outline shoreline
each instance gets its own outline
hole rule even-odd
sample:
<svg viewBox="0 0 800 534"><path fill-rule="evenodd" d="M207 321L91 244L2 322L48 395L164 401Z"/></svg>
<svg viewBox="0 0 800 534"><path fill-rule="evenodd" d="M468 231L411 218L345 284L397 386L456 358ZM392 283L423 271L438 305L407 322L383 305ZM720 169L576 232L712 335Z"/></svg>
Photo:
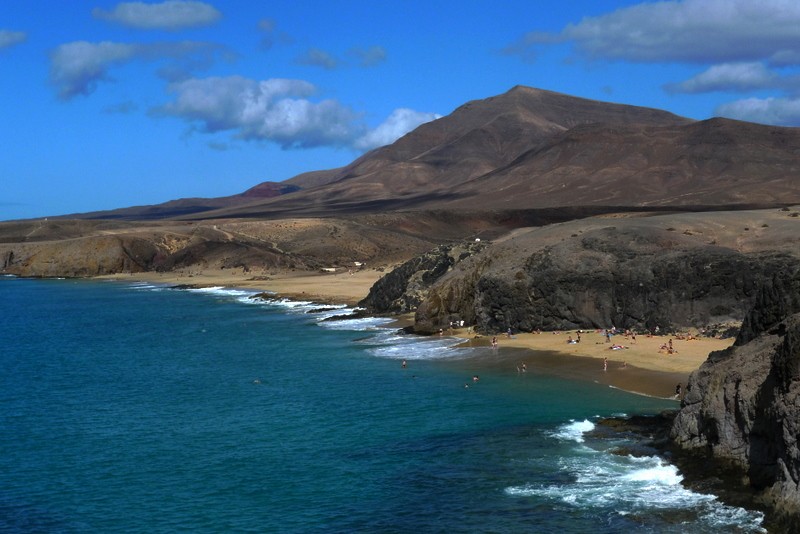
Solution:
<svg viewBox="0 0 800 534"><path fill-rule="evenodd" d="M568 343L569 338L577 339L574 331L565 332L521 333L510 336L496 335L498 353L511 349L527 351L528 356L518 356L529 363L534 362L559 376L572 377L592 381L632 393L663 398L675 398L676 387L679 383L683 395L690 374L701 366L711 352L727 349L735 339L697 338L690 339L686 336L635 336L635 340L622 334L613 335L608 343L602 331L582 331L580 343ZM490 347L492 336L472 335L467 329L459 328L447 333L463 340L461 346ZM673 347L673 353L669 354L670 339Z"/></svg>
<svg viewBox="0 0 800 534"><path fill-rule="evenodd" d="M675 397L677 383L685 390L689 375L703 363L711 352L728 348L735 340L702 337L638 336L633 339L617 333L608 341L600 330L582 331L580 343L568 343L569 337L576 338L576 331L496 335L500 363L513 369L522 361L539 372L602 384L631 393L667 399ZM92 277L99 280L142 281L163 284L205 287L220 286L269 292L276 296L293 300L304 300L322 304L343 304L354 306L367 295L373 284L386 273L373 270L345 271L333 273L312 273L305 271L285 271L259 276L236 269L187 272L118 274ZM467 327L445 330L442 334L461 340L461 347L490 347L492 336L473 334ZM413 317L397 316L394 324L398 329L413 323ZM673 353L667 350L672 339Z"/></svg>
<svg viewBox="0 0 800 534"><path fill-rule="evenodd" d="M273 293L277 296L295 300L306 300L324 304L345 304L353 306L366 297L373 284L386 273L373 270L339 271L334 273L299 271L284 271L261 275L246 272L240 269L207 269L199 271L169 272L151 272L105 275L90 277L98 280L141 281L177 285L195 285L199 287L208 287L217 286L256 290Z"/></svg>
<svg viewBox="0 0 800 534"><path fill-rule="evenodd" d="M603 360L594 357L575 354L568 354L560 351L527 347L501 347L496 348L496 357L484 365L488 367L503 367L509 372L523 372L594 383L637 395L668 400L679 400L675 395L675 387L679 382L684 389L691 373L655 370L628 364L623 367L622 362L609 360L607 370L603 369ZM457 346L464 347L489 347L490 343L480 344L471 344L463 342ZM526 366L526 371L521 370L523 362Z"/></svg>

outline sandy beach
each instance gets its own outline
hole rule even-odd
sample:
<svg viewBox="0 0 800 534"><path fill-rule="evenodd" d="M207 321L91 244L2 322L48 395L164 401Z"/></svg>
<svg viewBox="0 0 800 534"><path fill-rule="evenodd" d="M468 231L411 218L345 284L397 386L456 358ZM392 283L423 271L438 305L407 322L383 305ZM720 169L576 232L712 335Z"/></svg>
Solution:
<svg viewBox="0 0 800 534"><path fill-rule="evenodd" d="M664 398L674 397L677 384L685 388L689 375L706 360L710 352L724 349L732 345L733 339L700 338L688 339L683 336L635 336L635 340L622 334L611 336L611 340L607 341L603 331L582 331L580 343L569 343L569 339L577 340L576 332L551 332L514 334L510 337L503 335L497 335L497 349L500 361L508 367L520 367L524 362L529 370L534 369L567 377L584 379L635 393ZM492 336L476 336L464 328L444 332L464 339L464 346L490 346ZM674 351L669 352L670 339Z"/></svg>
<svg viewBox="0 0 800 534"><path fill-rule="evenodd" d="M306 300L324 303L339 303L354 305L367 296L372 285L385 273L380 271L363 269L350 272L343 270L332 273L325 272L313 273L305 271L287 271L260 275L246 272L241 269L209 269L197 272L172 272L164 273L150 272L127 275L112 275L97 277L101 279L130 280L141 280L157 283L183 285L196 285L202 287L219 286L245 288L272 292L278 296L296 300Z"/></svg>
<svg viewBox="0 0 800 534"><path fill-rule="evenodd" d="M666 398L674 396L677 383L685 387L689 375L702 364L710 352L725 349L733 343L733 339L698 338L690 339L678 337L637 335L635 339L619 334L607 340L602 331L583 331L579 343L568 343L570 338L577 339L576 331L564 332L522 333L509 336L502 334L497 336L499 356L490 365L503 365L512 370L524 362L528 368L568 377L588 380L636 393ZM138 273L131 275L112 275L99 278L125 280L141 280L164 284L238 287L272 292L279 296L297 300L354 305L366 296L372 286L384 273L376 270L340 271L335 273L291 271L257 275L237 269L176 273ZM464 346L490 346L492 336L477 336L466 327L452 330L445 330L443 334L463 339ZM674 351L668 352L670 339Z"/></svg>

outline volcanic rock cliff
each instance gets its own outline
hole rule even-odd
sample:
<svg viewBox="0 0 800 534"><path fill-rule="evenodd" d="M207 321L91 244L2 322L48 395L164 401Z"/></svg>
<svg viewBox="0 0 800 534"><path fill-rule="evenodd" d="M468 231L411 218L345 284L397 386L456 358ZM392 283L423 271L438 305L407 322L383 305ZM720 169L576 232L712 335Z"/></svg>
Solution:
<svg viewBox="0 0 800 534"><path fill-rule="evenodd" d="M800 521L800 358L800 270L777 272L765 281L734 345L727 350L712 353L707 361L690 378L680 412L673 423L671 437L681 447L712 458L725 460L742 469L746 475L743 482L753 488L764 503L776 511L785 524Z"/></svg>
<svg viewBox="0 0 800 534"><path fill-rule="evenodd" d="M427 297L431 285L461 261L483 250L486 245L479 242L454 245L440 245L435 249L411 259L396 268L376 282L367 297L358 304L369 309L383 313L406 313L416 310L418 305Z"/></svg>
<svg viewBox="0 0 800 534"><path fill-rule="evenodd" d="M783 212L770 210L761 212L612 218L598 217L535 228L520 229L457 262L451 262L448 269L428 269L418 257L392 272L392 285L377 284L363 303L376 312L399 311L389 303L412 299L417 304L415 329L421 333L434 333L454 320L463 320L483 333L521 331L619 327L640 330L671 329L741 322L754 301L759 283L798 262L797 223ZM416 289L413 296L398 293L403 284L422 276L429 286L424 295Z"/></svg>

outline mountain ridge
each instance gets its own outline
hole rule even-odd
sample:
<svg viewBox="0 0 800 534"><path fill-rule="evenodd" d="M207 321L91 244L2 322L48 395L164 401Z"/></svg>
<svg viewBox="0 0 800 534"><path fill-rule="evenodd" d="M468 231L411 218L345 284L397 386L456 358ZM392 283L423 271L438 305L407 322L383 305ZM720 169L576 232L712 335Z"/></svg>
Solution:
<svg viewBox="0 0 800 534"><path fill-rule="evenodd" d="M245 193L217 199L183 199L157 205L77 215L81 217L199 219L298 216L330 216L342 213L368 213L389 210L442 209L546 209L570 206L671 207L682 208L778 206L800 203L800 185L795 178L800 171L800 129L762 125L720 118L697 121L657 109L597 101L519 85L502 94L465 103L447 115L419 126L393 143L367 152L341 168L305 172L278 184L269 182L256 185L277 194L256 196Z"/></svg>

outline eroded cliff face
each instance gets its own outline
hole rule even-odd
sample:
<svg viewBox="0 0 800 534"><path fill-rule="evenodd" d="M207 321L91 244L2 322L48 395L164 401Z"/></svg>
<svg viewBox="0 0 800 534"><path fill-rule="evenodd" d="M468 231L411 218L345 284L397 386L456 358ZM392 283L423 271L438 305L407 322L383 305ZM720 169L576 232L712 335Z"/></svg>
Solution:
<svg viewBox="0 0 800 534"><path fill-rule="evenodd" d="M743 482L759 492L760 498L782 516L800 519L800 449L797 444L800 433L800 273L778 274L765 281L752 310L747 316L734 346L724 351L712 353L707 361L690 377L681 409L673 423L671 437L680 447L714 458L728 461L742 469L746 476Z"/></svg>
<svg viewBox="0 0 800 534"><path fill-rule="evenodd" d="M430 287L456 265L482 251L487 246L479 241L454 245L441 245L400 265L384 276L372 287L368 295L360 304L371 311L381 313L406 313L415 311L422 301L427 298ZM460 315L447 320L461 319Z"/></svg>
<svg viewBox="0 0 800 534"><path fill-rule="evenodd" d="M513 243L494 246L444 276L432 286L418 307L416 319L420 331L435 331L454 317L462 318L481 332L552 330L617 327L644 330L696 327L741 321L754 300L760 282L797 261L793 255L776 252L745 253L730 248L702 243L674 232L650 229L620 229L609 227L566 238L557 243L537 248L528 253L518 250L512 253Z"/></svg>
<svg viewBox="0 0 800 534"><path fill-rule="evenodd" d="M250 265L267 266L307 266L300 260L278 252L267 246L257 246L228 239L216 239L198 235L184 236L173 236L166 234L142 237L129 235L92 236L42 243L23 243L0 246L0 270L4 273L30 277L87 277L110 274L177 270L188 267L213 265L228 268Z"/></svg>

